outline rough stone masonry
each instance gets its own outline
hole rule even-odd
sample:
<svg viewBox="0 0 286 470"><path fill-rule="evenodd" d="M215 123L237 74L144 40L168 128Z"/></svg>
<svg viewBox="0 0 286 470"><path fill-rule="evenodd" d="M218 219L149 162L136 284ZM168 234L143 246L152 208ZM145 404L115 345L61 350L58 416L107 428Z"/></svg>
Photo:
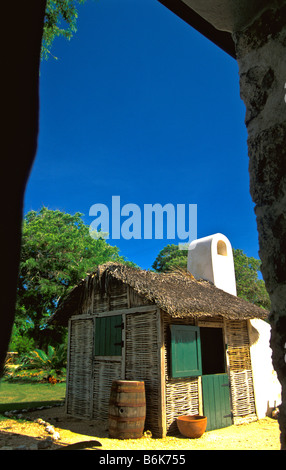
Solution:
<svg viewBox="0 0 286 470"><path fill-rule="evenodd" d="M233 33L236 49L240 80L240 93L246 107L245 121L248 133L249 172L250 176L250 192L255 205L255 211L259 236L260 258L262 262L262 272L271 300L270 322L272 331L271 336L271 343L273 364L282 386L282 402L279 412L279 417L281 449L286 449L286 364L285 360L286 346L286 102L285 98L286 90L285 86L286 80L286 0L273 2L277 7L268 8L253 23L243 30Z"/></svg>

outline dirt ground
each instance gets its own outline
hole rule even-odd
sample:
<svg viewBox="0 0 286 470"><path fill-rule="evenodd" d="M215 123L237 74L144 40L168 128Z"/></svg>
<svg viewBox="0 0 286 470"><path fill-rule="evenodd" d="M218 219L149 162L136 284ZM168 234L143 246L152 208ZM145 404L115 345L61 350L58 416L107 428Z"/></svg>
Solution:
<svg viewBox="0 0 286 470"><path fill-rule="evenodd" d="M21 418L7 418L0 420L0 450L54 450L58 449L71 450L75 449L118 450L175 450L179 451L186 450L280 450L279 427L277 420L271 418L267 418L247 424L230 426L222 429L206 432L200 439L190 439L180 435L175 437L171 436L161 439L153 438L147 431L141 439L132 439L122 440L108 438L108 422L83 420L67 417L63 406L23 413ZM33 422L39 418L41 422ZM47 428L47 422L52 428Z"/></svg>

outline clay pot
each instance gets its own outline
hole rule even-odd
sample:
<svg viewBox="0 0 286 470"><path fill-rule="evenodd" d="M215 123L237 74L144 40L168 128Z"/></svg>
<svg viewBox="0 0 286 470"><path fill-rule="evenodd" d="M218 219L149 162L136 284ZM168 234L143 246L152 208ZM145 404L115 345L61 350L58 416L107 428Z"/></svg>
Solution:
<svg viewBox="0 0 286 470"><path fill-rule="evenodd" d="M186 415L182 416L177 417L177 423L180 433L186 437L193 438L197 438L201 437L204 432L205 432L207 424L207 417L199 415Z"/></svg>

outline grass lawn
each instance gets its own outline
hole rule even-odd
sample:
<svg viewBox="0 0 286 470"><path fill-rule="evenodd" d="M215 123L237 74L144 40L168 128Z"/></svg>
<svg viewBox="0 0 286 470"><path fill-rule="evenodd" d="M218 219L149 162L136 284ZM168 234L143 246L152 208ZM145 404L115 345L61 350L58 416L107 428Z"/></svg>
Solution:
<svg viewBox="0 0 286 470"><path fill-rule="evenodd" d="M5 411L35 407L56 404L65 399L66 383L60 383L55 384L45 383L11 383L4 381L0 381L0 413L4 413Z"/></svg>

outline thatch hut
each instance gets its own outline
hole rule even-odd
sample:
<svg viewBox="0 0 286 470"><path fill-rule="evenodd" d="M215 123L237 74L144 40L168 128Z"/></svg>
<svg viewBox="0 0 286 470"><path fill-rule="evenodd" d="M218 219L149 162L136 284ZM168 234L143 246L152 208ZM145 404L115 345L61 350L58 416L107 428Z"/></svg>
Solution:
<svg viewBox="0 0 286 470"><path fill-rule="evenodd" d="M177 431L176 417L183 414L206 414L208 418L208 430L257 419L257 395L255 391L251 352L250 333L257 344L258 336L250 323L253 318L260 322L268 316L266 311L218 288L208 281L195 279L192 275L179 272L166 274L155 273L119 264L107 263L90 274L61 301L51 321L60 325L68 325L69 333L66 409L68 415L91 419L108 419L109 396L112 382L119 379L144 381L146 393L146 417L145 428L151 431L154 436L161 437Z"/></svg>

